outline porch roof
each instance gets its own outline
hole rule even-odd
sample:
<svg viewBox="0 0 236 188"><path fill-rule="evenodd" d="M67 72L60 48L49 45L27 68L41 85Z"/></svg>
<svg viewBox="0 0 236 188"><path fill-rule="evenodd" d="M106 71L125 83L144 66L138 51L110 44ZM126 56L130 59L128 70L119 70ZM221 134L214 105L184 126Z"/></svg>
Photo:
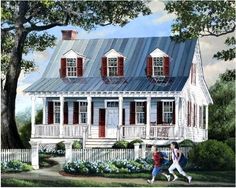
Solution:
<svg viewBox="0 0 236 188"><path fill-rule="evenodd" d="M99 77L88 77L86 78L75 78L71 79L65 78L66 79L54 78L42 78L26 89L25 92L71 92L76 91L74 92L85 91L181 91L188 77L171 77L164 80L160 81L153 79L149 79L146 77L127 77L123 78L103 79Z"/></svg>

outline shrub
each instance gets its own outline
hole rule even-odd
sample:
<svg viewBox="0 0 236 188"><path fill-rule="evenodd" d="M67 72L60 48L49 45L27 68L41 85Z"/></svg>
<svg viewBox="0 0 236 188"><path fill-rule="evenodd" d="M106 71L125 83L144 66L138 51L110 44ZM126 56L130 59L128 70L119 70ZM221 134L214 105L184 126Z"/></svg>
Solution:
<svg viewBox="0 0 236 188"><path fill-rule="evenodd" d="M179 144L180 147L194 147L196 145L192 140L186 139L181 142Z"/></svg>
<svg viewBox="0 0 236 188"><path fill-rule="evenodd" d="M72 146L72 149L81 149L82 148L81 141L80 140L76 140L76 142L75 140Z"/></svg>
<svg viewBox="0 0 236 188"><path fill-rule="evenodd" d="M235 138L229 138L225 140L224 143L226 143L235 153Z"/></svg>
<svg viewBox="0 0 236 188"><path fill-rule="evenodd" d="M144 142L140 139L136 139L134 140L129 143L128 144L128 148L133 149L134 148L134 144L136 143L140 143Z"/></svg>
<svg viewBox="0 0 236 188"><path fill-rule="evenodd" d="M56 150L65 150L65 144L62 142L60 142L56 144Z"/></svg>
<svg viewBox="0 0 236 188"><path fill-rule="evenodd" d="M67 163L64 167L64 171L68 173L75 174L95 174L114 173L123 173L136 172L134 173L143 172L148 172L152 169L153 165L142 159L139 159L135 160L117 160L102 162L101 161L95 162L88 162L80 161L80 160L69 163Z"/></svg>
<svg viewBox="0 0 236 188"><path fill-rule="evenodd" d="M194 166L196 168L208 170L230 170L235 168L234 155L234 153L232 149L226 144L222 142L214 140L209 140L204 142L203 142L193 147L189 154L189 159L190 161Z"/></svg>
<svg viewBox="0 0 236 188"><path fill-rule="evenodd" d="M4 172L17 172L28 171L32 170L32 166L26 163L24 163L18 160L12 160L8 162L1 162L1 171Z"/></svg>
<svg viewBox="0 0 236 188"><path fill-rule="evenodd" d="M121 141L117 141L113 144L112 148L119 149L126 149L129 143L128 141L122 140Z"/></svg>

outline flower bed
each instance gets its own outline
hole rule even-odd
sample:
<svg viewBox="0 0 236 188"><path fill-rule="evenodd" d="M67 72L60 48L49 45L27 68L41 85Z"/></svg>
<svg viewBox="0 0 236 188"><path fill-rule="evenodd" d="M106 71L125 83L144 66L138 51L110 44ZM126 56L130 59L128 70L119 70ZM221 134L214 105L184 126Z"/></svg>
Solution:
<svg viewBox="0 0 236 188"><path fill-rule="evenodd" d="M115 160L102 162L102 161L93 162L89 162L78 160L64 165L64 170L66 173L75 174L84 174L82 175L91 174L95 174L114 173L126 173L133 172L137 173L146 172L150 172L153 166L152 163L148 163L147 160L142 159L139 159L135 160Z"/></svg>
<svg viewBox="0 0 236 188"><path fill-rule="evenodd" d="M18 160L11 160L13 161L6 162L2 161L1 164L1 171L4 172L17 172L28 171L32 170L32 166L30 164L24 163Z"/></svg>

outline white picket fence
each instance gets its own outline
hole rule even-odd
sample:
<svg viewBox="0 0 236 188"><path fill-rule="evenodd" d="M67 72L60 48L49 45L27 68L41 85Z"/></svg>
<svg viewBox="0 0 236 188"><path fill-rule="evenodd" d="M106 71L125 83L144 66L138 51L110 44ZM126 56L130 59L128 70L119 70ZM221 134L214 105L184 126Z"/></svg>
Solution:
<svg viewBox="0 0 236 188"><path fill-rule="evenodd" d="M23 162L31 162L31 149L1 149L1 161L10 162L8 161L15 160L19 160Z"/></svg>
<svg viewBox="0 0 236 188"><path fill-rule="evenodd" d="M96 161L104 161L118 159L122 159L133 160L134 158L134 149L81 149L77 150L73 150L72 153L72 161L78 160L91 161L89 162Z"/></svg>

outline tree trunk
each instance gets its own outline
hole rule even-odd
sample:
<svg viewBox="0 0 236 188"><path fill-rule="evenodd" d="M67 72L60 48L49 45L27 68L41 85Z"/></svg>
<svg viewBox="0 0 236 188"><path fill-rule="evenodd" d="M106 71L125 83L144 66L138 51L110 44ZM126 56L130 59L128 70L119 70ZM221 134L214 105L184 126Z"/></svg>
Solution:
<svg viewBox="0 0 236 188"><path fill-rule="evenodd" d="M6 79L4 87L2 85L1 102L1 121L2 119L1 126L1 147L5 149L12 148L24 148L18 132L15 119L15 104L17 85L18 80L21 70L21 65L23 48L24 44L27 34L23 26L23 22L25 14L27 10L28 2L23 1L19 3L19 8L18 17L16 22L16 26L14 42L14 46L11 53L9 69L7 70Z"/></svg>

